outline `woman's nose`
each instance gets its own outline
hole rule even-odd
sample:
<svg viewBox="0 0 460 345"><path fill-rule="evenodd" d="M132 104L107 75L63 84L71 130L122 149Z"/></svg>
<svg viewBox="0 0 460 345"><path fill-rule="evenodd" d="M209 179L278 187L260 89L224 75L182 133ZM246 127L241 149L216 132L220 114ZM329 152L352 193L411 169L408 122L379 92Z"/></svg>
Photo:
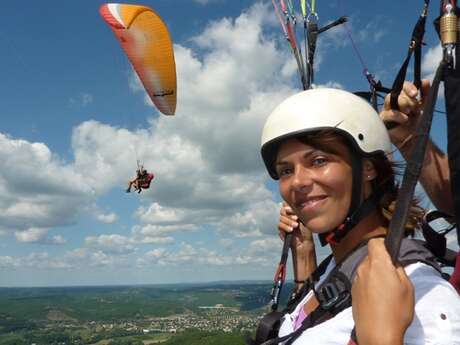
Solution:
<svg viewBox="0 0 460 345"><path fill-rule="evenodd" d="M299 191L311 186L313 181L311 171L305 168L300 166L301 167L296 167L294 173L292 183L292 188L297 191Z"/></svg>

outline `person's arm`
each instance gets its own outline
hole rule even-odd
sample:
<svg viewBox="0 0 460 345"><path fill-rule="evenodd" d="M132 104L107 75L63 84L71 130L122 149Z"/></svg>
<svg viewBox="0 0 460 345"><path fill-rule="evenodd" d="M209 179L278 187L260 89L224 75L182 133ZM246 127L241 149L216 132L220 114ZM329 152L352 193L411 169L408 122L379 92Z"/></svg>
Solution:
<svg viewBox="0 0 460 345"><path fill-rule="evenodd" d="M280 210L280 218L278 226L279 234L281 239L284 240L286 233L293 232L293 239L291 247L292 251L293 268L294 272L294 278L298 289L303 285L303 281L309 277L312 272L316 269L316 256L312 233L300 222L292 210L293 209L284 202Z"/></svg>
<svg viewBox="0 0 460 345"><path fill-rule="evenodd" d="M394 266L384 244L384 239L371 239L368 244L368 255L358 268L352 287L352 312L355 323L356 336L359 345L403 345L404 334L414 318L414 289L403 268Z"/></svg>
<svg viewBox="0 0 460 345"><path fill-rule="evenodd" d="M400 111L392 110L390 106L390 95L386 96L383 108L379 115L384 122L394 122L399 125L389 130L390 138L392 142L399 150L406 161L410 158L410 154L415 141L415 132L422 110L430 89L430 85L428 80L423 80L421 90L423 96L421 100L418 100L419 92L413 83L405 82L403 89L398 99L398 103ZM420 181L426 193L437 208L448 213L453 213L453 202L450 184L450 175L447 155L438 148L430 139L426 149L426 153L420 177Z"/></svg>

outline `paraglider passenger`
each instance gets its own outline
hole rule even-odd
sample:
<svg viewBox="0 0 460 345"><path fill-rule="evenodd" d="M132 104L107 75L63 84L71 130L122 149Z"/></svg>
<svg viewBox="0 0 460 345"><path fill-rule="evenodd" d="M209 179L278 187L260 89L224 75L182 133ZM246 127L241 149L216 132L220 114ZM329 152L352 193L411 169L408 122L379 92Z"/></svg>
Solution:
<svg viewBox="0 0 460 345"><path fill-rule="evenodd" d="M136 177L128 182L128 187L126 191L128 194L133 186L136 191L138 188L138 182L141 176L141 174L140 169L137 169L136 172Z"/></svg>
<svg viewBox="0 0 460 345"><path fill-rule="evenodd" d="M148 173L146 169L142 166L140 168L136 170L136 178L128 182L128 187L126 191L128 193L130 192L132 187L139 193L141 193L142 189L148 189L150 186L150 184L154 177L154 173Z"/></svg>
<svg viewBox="0 0 460 345"><path fill-rule="evenodd" d="M333 89L311 89L290 97L280 104L267 119L262 133L261 154L268 172L272 178L279 181L280 194L287 205L281 211L280 235L292 231L296 232L292 245L296 284L311 287L281 319L278 335L293 345L314 344L347 345L356 321L356 334L360 344L374 344L460 344L460 299L456 291L442 276L439 267L430 253L414 240L404 238L398 258L403 268L395 268L380 250L358 263L356 273L350 281L353 298L350 305L336 305L336 299L323 301L325 295L317 294L325 283L332 283L331 277L339 277L335 273L349 263L357 253L367 246L369 239L386 236L399 190L396 180L395 166L389 158L392 151L389 134L375 110L364 100L346 91ZM333 256L323 272L310 284L304 284L315 265L302 269L314 255L314 245L310 232L318 234L324 245L330 245ZM406 235L415 233L423 211L413 200L405 227ZM393 291L375 287L380 268L385 275L394 270L393 280L387 281L390 285L399 280L404 285ZM381 311L388 307L389 302L392 318L400 323L385 324L387 319ZM393 303L404 296L412 297L411 283L413 287L414 303ZM383 322L377 326L366 322L366 318L381 318ZM372 326L382 341L370 341ZM391 325L394 333L381 329ZM413 252L417 253L415 260L408 259ZM302 230L295 229L301 223ZM411 284L405 280L406 274ZM328 314L321 314L326 309Z"/></svg>

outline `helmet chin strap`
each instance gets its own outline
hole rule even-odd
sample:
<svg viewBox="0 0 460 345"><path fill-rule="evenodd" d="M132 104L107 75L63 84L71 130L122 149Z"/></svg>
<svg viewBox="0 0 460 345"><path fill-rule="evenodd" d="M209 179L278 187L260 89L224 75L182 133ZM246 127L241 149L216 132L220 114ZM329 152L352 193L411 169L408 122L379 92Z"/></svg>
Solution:
<svg viewBox="0 0 460 345"><path fill-rule="evenodd" d="M352 193L350 207L347 216L342 223L333 230L319 235L320 242L322 246L329 244L338 244L358 223L372 211L374 210L381 196L380 191L375 190L370 197L361 202L362 188L362 170L363 162L361 155L352 151L351 157L352 169Z"/></svg>

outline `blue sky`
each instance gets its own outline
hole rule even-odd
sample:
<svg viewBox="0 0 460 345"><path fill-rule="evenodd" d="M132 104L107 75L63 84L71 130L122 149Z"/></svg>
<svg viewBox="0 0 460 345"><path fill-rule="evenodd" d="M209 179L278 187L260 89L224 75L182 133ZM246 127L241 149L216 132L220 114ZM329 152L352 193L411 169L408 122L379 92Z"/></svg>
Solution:
<svg viewBox="0 0 460 345"><path fill-rule="evenodd" d="M5 14L0 32L0 106L2 117L0 129L0 286L33 286L194 282L247 279L271 279L281 246L275 231L279 204L277 189L263 169L258 150L261 126L272 108L285 97L298 91L300 87L294 59L283 37L270 1L194 0L148 0L143 3L153 8L166 22L174 42L178 80L178 106L175 118L160 116L148 101L117 41L97 12L102 1L84 1L0 2L0 11ZM423 2L386 2L385 6L376 6L373 2L337 1L316 1L321 24L325 24L344 14L351 16L349 26L369 69L389 87L405 55L410 34ZM362 69L343 28L338 28L320 36L316 60L316 84L339 87L354 91L367 90L368 86L361 73ZM156 175L151 189L141 194L126 194L124 190L136 167L136 154ZM427 29L422 73L429 78L439 60L440 51L431 23L435 9L433 5ZM441 147L445 147L444 115L435 115L432 137Z"/></svg>

